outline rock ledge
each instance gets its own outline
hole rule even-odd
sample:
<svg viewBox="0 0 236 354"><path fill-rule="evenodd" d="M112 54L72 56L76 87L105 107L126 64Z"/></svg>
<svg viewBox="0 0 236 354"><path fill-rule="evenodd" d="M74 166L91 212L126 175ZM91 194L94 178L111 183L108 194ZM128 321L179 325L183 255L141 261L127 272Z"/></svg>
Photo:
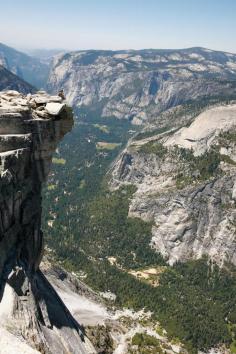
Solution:
<svg viewBox="0 0 236 354"><path fill-rule="evenodd" d="M84 337L79 325L70 314L56 292L39 269L43 254L43 234L41 230L41 193L42 183L46 180L50 167L52 156L59 142L67 132L71 130L73 123L73 118L70 108L57 96L49 96L45 92L24 96L16 91L6 91L0 93L0 329L22 339L25 343L41 353L93 353L91 347ZM56 105L57 109L52 111L45 109L49 105ZM4 337L0 337L0 348L4 343ZM9 353L12 348L8 348Z"/></svg>

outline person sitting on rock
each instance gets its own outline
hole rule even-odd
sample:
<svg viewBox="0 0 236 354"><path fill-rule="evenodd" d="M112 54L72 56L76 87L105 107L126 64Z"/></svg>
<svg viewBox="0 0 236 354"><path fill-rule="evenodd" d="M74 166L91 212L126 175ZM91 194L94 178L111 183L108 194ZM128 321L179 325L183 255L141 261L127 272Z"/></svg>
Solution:
<svg viewBox="0 0 236 354"><path fill-rule="evenodd" d="M62 89L58 92L58 96L62 98L64 101L66 98L64 92L64 90Z"/></svg>

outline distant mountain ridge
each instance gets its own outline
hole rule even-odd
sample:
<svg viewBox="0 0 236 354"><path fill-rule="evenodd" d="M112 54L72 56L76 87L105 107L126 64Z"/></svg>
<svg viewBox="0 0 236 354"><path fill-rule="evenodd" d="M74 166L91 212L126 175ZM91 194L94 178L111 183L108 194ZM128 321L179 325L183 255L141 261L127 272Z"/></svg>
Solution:
<svg viewBox="0 0 236 354"><path fill-rule="evenodd" d="M182 49L162 49L120 50L116 51L106 50L84 50L60 53L60 50L44 51L36 49L34 57L23 53L0 43L0 64L10 71L39 89L46 88L51 92L56 92L63 87L68 100L73 106L84 107L95 110L105 117L113 116L119 119L123 118L128 119L135 124L144 124L154 120L162 111L194 99L209 96L236 95L236 54L210 50L205 48L197 47Z"/></svg>
<svg viewBox="0 0 236 354"><path fill-rule="evenodd" d="M5 68L29 83L33 86L40 88L44 87L47 80L49 69L48 65L42 62L38 59L16 50L1 43L0 44L0 65L4 66Z"/></svg>
<svg viewBox="0 0 236 354"><path fill-rule="evenodd" d="M191 48L178 50L156 50L152 49L140 50L108 51L93 50L72 52L56 56L49 75L48 88L52 93L63 87L70 103L75 106L92 108L96 111L100 110L103 117L114 116L118 118L126 118L137 124L142 124L155 118L161 112L172 107L200 97L209 96L219 96L231 94L235 94L236 66L236 55L202 48Z"/></svg>
<svg viewBox="0 0 236 354"><path fill-rule="evenodd" d="M0 91L3 90L16 90L22 93L26 94L35 91L35 88L31 85L17 76L0 65Z"/></svg>
<svg viewBox="0 0 236 354"><path fill-rule="evenodd" d="M41 62L47 65L50 65L51 61L53 58L55 56L59 54L66 53L67 51L63 49L33 49L29 50L29 49L25 51L25 53L32 57L39 59Z"/></svg>

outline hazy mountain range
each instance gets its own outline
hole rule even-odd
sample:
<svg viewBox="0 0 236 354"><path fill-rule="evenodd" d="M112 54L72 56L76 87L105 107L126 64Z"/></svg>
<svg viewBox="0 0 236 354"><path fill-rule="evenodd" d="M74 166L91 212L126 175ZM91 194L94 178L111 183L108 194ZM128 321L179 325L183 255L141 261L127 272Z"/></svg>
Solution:
<svg viewBox="0 0 236 354"><path fill-rule="evenodd" d="M16 50L1 43L0 44L0 65L4 66L8 70L15 74L35 87L40 88L44 86L48 75L49 69L48 65L45 64L38 59Z"/></svg>
<svg viewBox="0 0 236 354"><path fill-rule="evenodd" d="M180 50L163 50L115 51L81 51L58 54L61 50L51 51L33 51L34 57L21 53L4 45L0 45L0 62L4 67L38 88L44 87L51 92L55 92L63 88L70 104L77 106L82 106L99 111L104 117L114 116L118 118L126 118L138 124L155 119L159 113L169 108L200 97L211 96L233 95L235 91L236 65L236 55L202 48L192 48ZM53 60L51 57L56 53Z"/></svg>

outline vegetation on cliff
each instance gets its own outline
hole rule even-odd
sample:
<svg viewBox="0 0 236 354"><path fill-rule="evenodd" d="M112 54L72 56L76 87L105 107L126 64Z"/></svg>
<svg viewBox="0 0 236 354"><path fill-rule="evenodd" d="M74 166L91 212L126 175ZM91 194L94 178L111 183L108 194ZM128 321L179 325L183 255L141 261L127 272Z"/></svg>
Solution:
<svg viewBox="0 0 236 354"><path fill-rule="evenodd" d="M153 312L153 316L167 331L170 338L177 338L183 342L190 353L197 353L197 350L206 350L219 344L225 344L233 347L236 334L236 303L234 297L236 289L236 278L235 269L222 270L205 259L178 264L173 267L166 266L165 271L159 275L159 285L155 287L129 274L129 270L166 264L161 256L153 251L149 246L152 225L139 219L128 218L129 199L134 191L132 186L112 193L107 190L104 178L110 164L127 141L130 127L128 122L118 122L112 119L101 119L93 114L82 112L73 133L67 137L55 158L66 160L65 164L55 164L49 183L49 188L45 189L44 228L48 246L55 250L55 256L69 269L83 275L83 280L95 289L101 291L110 291L116 294L116 305L137 309L145 308ZM214 173L219 163L215 156L211 154L192 162L192 153L182 158L199 167L206 179ZM95 144L100 141L122 144L115 149L98 151ZM107 129L98 129L95 123L102 126L106 125Z"/></svg>

